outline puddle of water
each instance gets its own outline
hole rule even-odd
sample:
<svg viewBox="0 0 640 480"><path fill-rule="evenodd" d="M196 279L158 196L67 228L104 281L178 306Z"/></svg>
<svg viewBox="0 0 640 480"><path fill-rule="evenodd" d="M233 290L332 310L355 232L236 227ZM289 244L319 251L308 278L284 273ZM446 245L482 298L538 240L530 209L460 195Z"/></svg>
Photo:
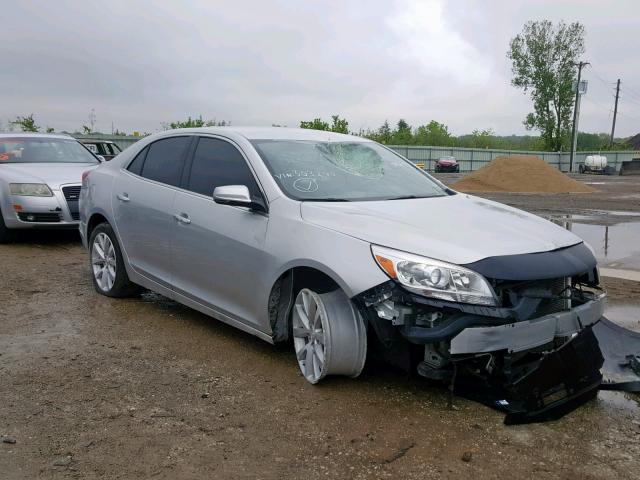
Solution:
<svg viewBox="0 0 640 480"><path fill-rule="evenodd" d="M594 210L593 212L598 215L604 215L625 216L640 217L640 212L630 211L602 211Z"/></svg>
<svg viewBox="0 0 640 480"><path fill-rule="evenodd" d="M555 223L571 231L588 243L594 249L598 262L602 265L623 260L631 257L640 258L640 222L626 222L610 226L576 223L575 220L584 220L593 218L581 215L568 215L564 218L555 217L550 219ZM616 267L623 268L623 264Z"/></svg>
<svg viewBox="0 0 640 480"><path fill-rule="evenodd" d="M623 327L640 333L640 305L636 304L621 302L613 302L608 299L605 309L605 316L610 320Z"/></svg>
<svg viewBox="0 0 640 480"><path fill-rule="evenodd" d="M606 408L620 409L635 413L640 412L640 405L637 400L638 396L622 392L608 391L598 391L598 403L602 402L603 406Z"/></svg>

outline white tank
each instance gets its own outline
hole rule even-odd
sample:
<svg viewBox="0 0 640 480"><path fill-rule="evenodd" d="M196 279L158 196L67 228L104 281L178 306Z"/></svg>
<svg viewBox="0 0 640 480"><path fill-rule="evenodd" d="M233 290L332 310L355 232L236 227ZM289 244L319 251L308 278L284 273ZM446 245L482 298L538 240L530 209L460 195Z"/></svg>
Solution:
<svg viewBox="0 0 640 480"><path fill-rule="evenodd" d="M604 169L607 165L607 160L606 156L598 155L590 155L585 158L584 165L590 169L595 170L599 170Z"/></svg>

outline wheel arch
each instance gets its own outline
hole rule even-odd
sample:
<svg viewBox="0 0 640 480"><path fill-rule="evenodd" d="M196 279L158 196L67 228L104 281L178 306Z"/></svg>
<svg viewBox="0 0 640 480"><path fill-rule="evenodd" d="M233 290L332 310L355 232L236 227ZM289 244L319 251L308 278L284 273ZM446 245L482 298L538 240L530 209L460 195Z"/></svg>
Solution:
<svg viewBox="0 0 640 480"><path fill-rule="evenodd" d="M89 218L87 222L86 233L87 243L89 240L93 231L98 225L102 223L106 223L111 224L105 215L99 212L94 212Z"/></svg>
<svg viewBox="0 0 640 480"><path fill-rule="evenodd" d="M290 337L290 313L297 293L303 288L309 288L320 293L328 292L339 288L351 299L354 293L348 287L342 278L324 265L311 261L291 263L281 270L278 276L271 284L271 288L268 300L268 315L274 342L286 342Z"/></svg>

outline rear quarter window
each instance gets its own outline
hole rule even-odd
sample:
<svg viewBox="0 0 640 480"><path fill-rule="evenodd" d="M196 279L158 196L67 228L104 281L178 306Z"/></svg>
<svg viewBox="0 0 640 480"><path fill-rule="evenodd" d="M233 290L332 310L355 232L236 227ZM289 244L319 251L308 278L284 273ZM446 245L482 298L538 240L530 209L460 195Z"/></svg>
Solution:
<svg viewBox="0 0 640 480"><path fill-rule="evenodd" d="M128 165L128 170L137 175L141 175L143 165L148 151L148 147L145 147L142 151L138 153L132 162Z"/></svg>
<svg viewBox="0 0 640 480"><path fill-rule="evenodd" d="M141 176L145 178L169 185L176 186L180 186L186 151L190 141L190 137L174 137L162 139L155 142L148 146L148 151L142 167Z"/></svg>

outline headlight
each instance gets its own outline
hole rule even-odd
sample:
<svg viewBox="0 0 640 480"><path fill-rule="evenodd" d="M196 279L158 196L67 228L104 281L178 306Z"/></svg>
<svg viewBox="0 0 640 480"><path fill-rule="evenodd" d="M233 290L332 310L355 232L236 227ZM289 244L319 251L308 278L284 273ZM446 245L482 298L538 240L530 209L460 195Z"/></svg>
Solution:
<svg viewBox="0 0 640 480"><path fill-rule="evenodd" d="M42 196L49 197L53 196L51 189L46 184L28 183L10 183L10 190L11 194L15 195L28 196Z"/></svg>
<svg viewBox="0 0 640 480"><path fill-rule="evenodd" d="M473 271L460 266L411 254L373 245L372 252L376 261L385 273L412 292L428 297L463 303L486 305L496 306L496 299L492 289L484 277Z"/></svg>

